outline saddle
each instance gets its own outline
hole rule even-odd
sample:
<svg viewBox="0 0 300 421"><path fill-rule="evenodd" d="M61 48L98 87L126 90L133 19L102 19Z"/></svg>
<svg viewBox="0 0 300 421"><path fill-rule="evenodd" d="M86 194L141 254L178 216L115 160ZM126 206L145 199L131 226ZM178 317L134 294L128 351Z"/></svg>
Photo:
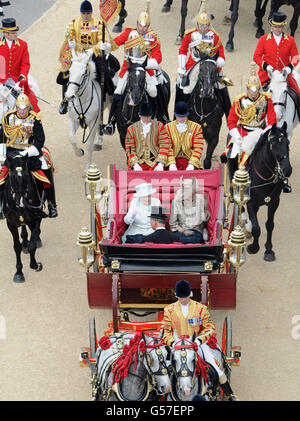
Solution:
<svg viewBox="0 0 300 421"><path fill-rule="evenodd" d="M299 121L300 121L300 97L296 91L288 84L288 93L292 99L295 105L295 109L296 109Z"/></svg>

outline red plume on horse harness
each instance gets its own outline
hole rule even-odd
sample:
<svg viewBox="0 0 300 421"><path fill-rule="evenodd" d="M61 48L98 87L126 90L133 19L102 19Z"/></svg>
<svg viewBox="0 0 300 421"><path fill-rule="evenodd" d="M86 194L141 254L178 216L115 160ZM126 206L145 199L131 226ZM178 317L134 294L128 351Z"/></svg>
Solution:
<svg viewBox="0 0 300 421"><path fill-rule="evenodd" d="M208 375L208 370L210 366L199 356L198 351L198 347L197 343L189 341L189 335L182 335L179 339L174 346L174 350L183 349L193 349L195 352L197 357L196 368L196 376L200 376L204 379L204 383L207 383ZM188 344L183 344L179 345L177 345L183 341L181 340L184 340L190 344L186 345Z"/></svg>

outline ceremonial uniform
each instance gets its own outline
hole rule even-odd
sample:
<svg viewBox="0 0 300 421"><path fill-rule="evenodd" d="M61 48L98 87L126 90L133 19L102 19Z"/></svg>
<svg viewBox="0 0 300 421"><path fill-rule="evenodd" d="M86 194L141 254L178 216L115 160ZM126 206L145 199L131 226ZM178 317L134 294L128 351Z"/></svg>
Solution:
<svg viewBox="0 0 300 421"><path fill-rule="evenodd" d="M45 136L41 120L40 115L30 109L25 118L20 118L17 108L6 113L2 120L2 125L0 131L0 162L4 163L8 152L20 151L21 156L25 154L28 156L28 168L32 173L34 177L42 183L45 190L49 206L49 216L53 217L57 216L55 198L54 183L52 173L52 169L43 157L43 148L45 141ZM8 175L8 168L4 165L1 169L0 181L1 193L3 192L5 182ZM29 98L22 94L17 98L16 105L17 106L20 98Z"/></svg>
<svg viewBox="0 0 300 421"><path fill-rule="evenodd" d="M186 126L183 131L179 131L177 119L175 120L165 126L167 134L168 134L170 147L167 165L176 164L177 170L183 170L190 164L199 170L201 167L201 158L204 142L201 125L187 119L185 123Z"/></svg>
<svg viewBox="0 0 300 421"><path fill-rule="evenodd" d="M133 169L135 164L139 164L143 170L154 170L158 163L165 165L167 165L169 150L169 140L164 125L158 121L152 119L150 129L147 134L144 134L143 125L141 121L139 121L131 125L127 130L125 142L125 149L128 160L128 169Z"/></svg>
<svg viewBox="0 0 300 421"><path fill-rule="evenodd" d="M270 94L266 93L260 93L258 97L254 100L244 93L235 98L227 120L228 124L229 133L231 136L227 144L227 151L232 147L232 137L239 135L243 139L241 149L243 153L241 159L240 164L245 166L247 159L254 147L256 142L262 133L262 131L277 123L276 115ZM253 134L251 137L251 141L250 150L243 144L247 142L247 135L257 129L257 137L253 140Z"/></svg>
<svg viewBox="0 0 300 421"><path fill-rule="evenodd" d="M10 44L4 36L0 41L0 55L2 63L0 73L0 83L3 84L8 80L6 79L12 78L15 83L22 81L22 85L24 88L24 92L28 97L32 105L35 112L41 111L38 105L38 101L35 95L28 85L28 75L30 68L30 60L29 55L28 46L26 42L18 38L11 42L11 47Z"/></svg>

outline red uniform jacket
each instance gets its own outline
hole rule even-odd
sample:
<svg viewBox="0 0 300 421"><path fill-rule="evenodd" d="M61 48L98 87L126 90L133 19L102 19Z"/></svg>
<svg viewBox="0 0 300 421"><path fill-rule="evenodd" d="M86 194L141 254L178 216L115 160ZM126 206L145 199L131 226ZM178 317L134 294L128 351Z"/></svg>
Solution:
<svg viewBox="0 0 300 421"><path fill-rule="evenodd" d="M189 46L192 41L191 42L191 37L193 32L198 31L199 33L198 29L197 29L187 32L186 34L183 38L180 49L179 50L179 54L188 55L189 51ZM215 54L219 53L218 57L222 57L225 61L224 49L223 45L218 34L215 31L211 30L214 34L214 41L213 45L215 48L218 44L219 46L215 50ZM189 70L195 63L195 62L191 55L190 55L187 61L186 66L186 70ZM220 68L219 71L221 70Z"/></svg>
<svg viewBox="0 0 300 421"><path fill-rule="evenodd" d="M16 83L21 75L25 77L26 79L24 86L24 93L28 96L31 103L35 112L41 111L37 105L37 100L34 94L29 87L27 79L30 67L30 63L28 47L26 42L18 38L17 40L12 42L11 48L10 49L7 43L5 37L3 37L0 42L0 83L3 84L10 76Z"/></svg>
<svg viewBox="0 0 300 421"><path fill-rule="evenodd" d="M159 44L158 36L151 30L149 30L146 34L146 38L148 34L154 40L150 41L151 44L150 57L156 59L157 63L160 64L162 60L162 56L160 42ZM125 29L122 34L114 38L114 42L119 46L123 45L128 39L131 32L134 28L129 27ZM125 58L118 77L122 78L126 72L128 67L128 62L126 58ZM147 69L148 75L153 76L154 74L154 70L152 69Z"/></svg>
<svg viewBox="0 0 300 421"><path fill-rule="evenodd" d="M268 33L261 37L254 52L253 59L259 67L258 75L262 85L270 79L266 70L267 65L271 65L275 70L281 71L284 67L289 66L291 69L299 63L299 55L295 40L291 35L283 34L278 46L272 33ZM293 88L295 84L290 83ZM290 74L289 78L291 78Z"/></svg>

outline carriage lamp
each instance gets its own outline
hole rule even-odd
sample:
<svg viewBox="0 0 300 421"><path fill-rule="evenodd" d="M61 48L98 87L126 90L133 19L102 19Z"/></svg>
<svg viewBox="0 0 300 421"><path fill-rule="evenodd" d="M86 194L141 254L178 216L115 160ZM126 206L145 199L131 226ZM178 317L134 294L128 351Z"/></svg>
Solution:
<svg viewBox="0 0 300 421"><path fill-rule="evenodd" d="M84 267L88 272L91 265L92 266L95 261L96 256L97 252L93 238L92 234L88 231L87 227L82 227L81 231L78 235L76 245L77 245L78 257L78 261L80 265Z"/></svg>
<svg viewBox="0 0 300 421"><path fill-rule="evenodd" d="M102 193L104 189L103 179L101 174L97 167L93 164L92 163L87 173L85 180L85 195L88 200L93 204L96 204L101 198Z"/></svg>
<svg viewBox="0 0 300 421"><path fill-rule="evenodd" d="M246 259L246 239L245 235L243 231L239 225L238 224L232 232L231 231L229 242L228 240L229 250L229 262L234 266L236 270L245 263Z"/></svg>
<svg viewBox="0 0 300 421"><path fill-rule="evenodd" d="M251 183L248 171L245 170L244 166L240 166L238 170L234 172L234 176L232 181L233 193L233 198L234 200L239 206L240 207L246 204L250 199L250 187Z"/></svg>

